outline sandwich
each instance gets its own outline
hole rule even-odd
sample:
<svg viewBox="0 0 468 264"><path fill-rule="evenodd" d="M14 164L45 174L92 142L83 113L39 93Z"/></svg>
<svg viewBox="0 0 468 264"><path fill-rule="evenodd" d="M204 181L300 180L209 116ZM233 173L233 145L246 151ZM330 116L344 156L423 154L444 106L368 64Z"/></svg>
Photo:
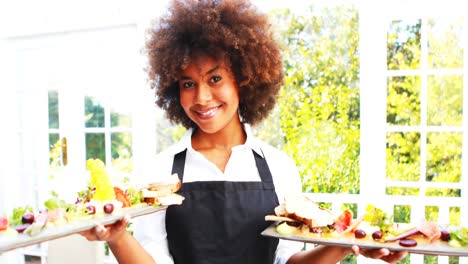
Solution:
<svg viewBox="0 0 468 264"><path fill-rule="evenodd" d="M177 174L172 174L172 175L161 180L162 181L148 183L142 190L142 194L144 198L144 202L148 204L173 205L173 204L180 205L184 199L184 197L176 193L181 187L181 183L179 178Z"/></svg>
<svg viewBox="0 0 468 264"><path fill-rule="evenodd" d="M336 231L340 233L349 227L352 219L352 212L347 210L337 217L328 209L321 206L307 197L301 194L285 195L284 202L275 208L275 215L269 215L265 216L265 220L279 222L278 229L281 233L295 233L299 232L303 234L310 233L329 233Z"/></svg>

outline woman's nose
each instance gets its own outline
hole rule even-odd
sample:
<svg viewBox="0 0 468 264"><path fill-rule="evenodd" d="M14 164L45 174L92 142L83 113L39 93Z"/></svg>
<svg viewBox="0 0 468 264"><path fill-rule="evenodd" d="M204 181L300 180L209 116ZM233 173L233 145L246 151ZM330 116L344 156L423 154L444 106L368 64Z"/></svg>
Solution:
<svg viewBox="0 0 468 264"><path fill-rule="evenodd" d="M210 89L209 85L201 83L198 87L196 96L197 102L205 102L211 100L212 96L211 91L211 87Z"/></svg>

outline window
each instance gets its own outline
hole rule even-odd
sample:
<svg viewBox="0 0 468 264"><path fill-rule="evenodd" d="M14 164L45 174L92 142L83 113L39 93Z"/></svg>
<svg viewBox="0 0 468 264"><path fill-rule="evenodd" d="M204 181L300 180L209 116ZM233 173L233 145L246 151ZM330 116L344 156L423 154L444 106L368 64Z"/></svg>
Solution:
<svg viewBox="0 0 468 264"><path fill-rule="evenodd" d="M466 83L468 56L467 56L468 44L465 37L468 33L468 13L454 3L446 4L430 1L422 7L413 2L362 5L360 12L361 60L361 180L363 195L374 195L388 207L390 211L399 216L395 221L410 222L426 219L454 225L462 225L462 219L466 219L468 211L464 203L468 186L466 179L466 154L467 128L467 116L462 109L468 109L468 102L465 98L468 90ZM418 256L413 254L410 258L412 263L425 263L431 259L449 259L445 257Z"/></svg>

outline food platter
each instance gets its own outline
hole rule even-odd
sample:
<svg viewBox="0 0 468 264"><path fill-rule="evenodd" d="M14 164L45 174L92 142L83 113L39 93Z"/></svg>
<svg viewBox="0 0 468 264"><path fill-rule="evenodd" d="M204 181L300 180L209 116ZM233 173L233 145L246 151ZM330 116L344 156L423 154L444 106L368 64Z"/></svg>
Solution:
<svg viewBox="0 0 468 264"><path fill-rule="evenodd" d="M19 248L33 245L56 239L91 229L92 228L99 224L106 225L112 224L120 220L123 216L128 215L133 218L153 213L167 209L167 206L159 206L143 204L142 205L138 205L116 211L111 214L98 214L86 219L75 219L65 224L51 225L46 226L40 233L34 236L30 236L26 234L19 234L15 236L8 236L0 234L0 253L1 253Z"/></svg>
<svg viewBox="0 0 468 264"><path fill-rule="evenodd" d="M452 247L448 245L448 243L440 240L430 243L422 239L416 239L418 243L416 247L406 247L400 246L398 242L379 242L375 241L370 238L360 239L355 238L352 233L339 237L322 237L318 235L310 236L304 236L297 233L282 235L277 232L276 227L280 223L276 222L264 230L261 234L264 236L273 237L281 239L296 241L307 243L323 245L331 245L349 247L356 245L362 248L370 249L373 248L386 248L393 251L406 251L410 253L429 255L457 256L468 257L468 247Z"/></svg>

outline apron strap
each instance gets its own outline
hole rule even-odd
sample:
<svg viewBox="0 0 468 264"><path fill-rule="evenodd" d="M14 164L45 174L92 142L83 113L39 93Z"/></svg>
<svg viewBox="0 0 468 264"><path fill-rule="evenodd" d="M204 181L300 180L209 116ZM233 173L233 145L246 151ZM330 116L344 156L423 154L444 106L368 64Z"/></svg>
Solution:
<svg viewBox="0 0 468 264"><path fill-rule="evenodd" d="M185 149L181 152L177 153L174 157L174 159L172 169L172 174L177 173L178 176L182 184L183 180L184 172L187 149Z"/></svg>
<svg viewBox="0 0 468 264"><path fill-rule="evenodd" d="M275 190L271 172L265 158L261 156L252 150L260 177L265 189ZM182 150L184 151L175 154L172 169L172 174L177 173L178 176L181 182L183 182L185 163L187 149Z"/></svg>
<svg viewBox="0 0 468 264"><path fill-rule="evenodd" d="M254 150L252 150L260 177L265 189L273 190L275 189L273 181L271 172L265 158L256 153ZM264 157L263 150L262 152L262 153Z"/></svg>

